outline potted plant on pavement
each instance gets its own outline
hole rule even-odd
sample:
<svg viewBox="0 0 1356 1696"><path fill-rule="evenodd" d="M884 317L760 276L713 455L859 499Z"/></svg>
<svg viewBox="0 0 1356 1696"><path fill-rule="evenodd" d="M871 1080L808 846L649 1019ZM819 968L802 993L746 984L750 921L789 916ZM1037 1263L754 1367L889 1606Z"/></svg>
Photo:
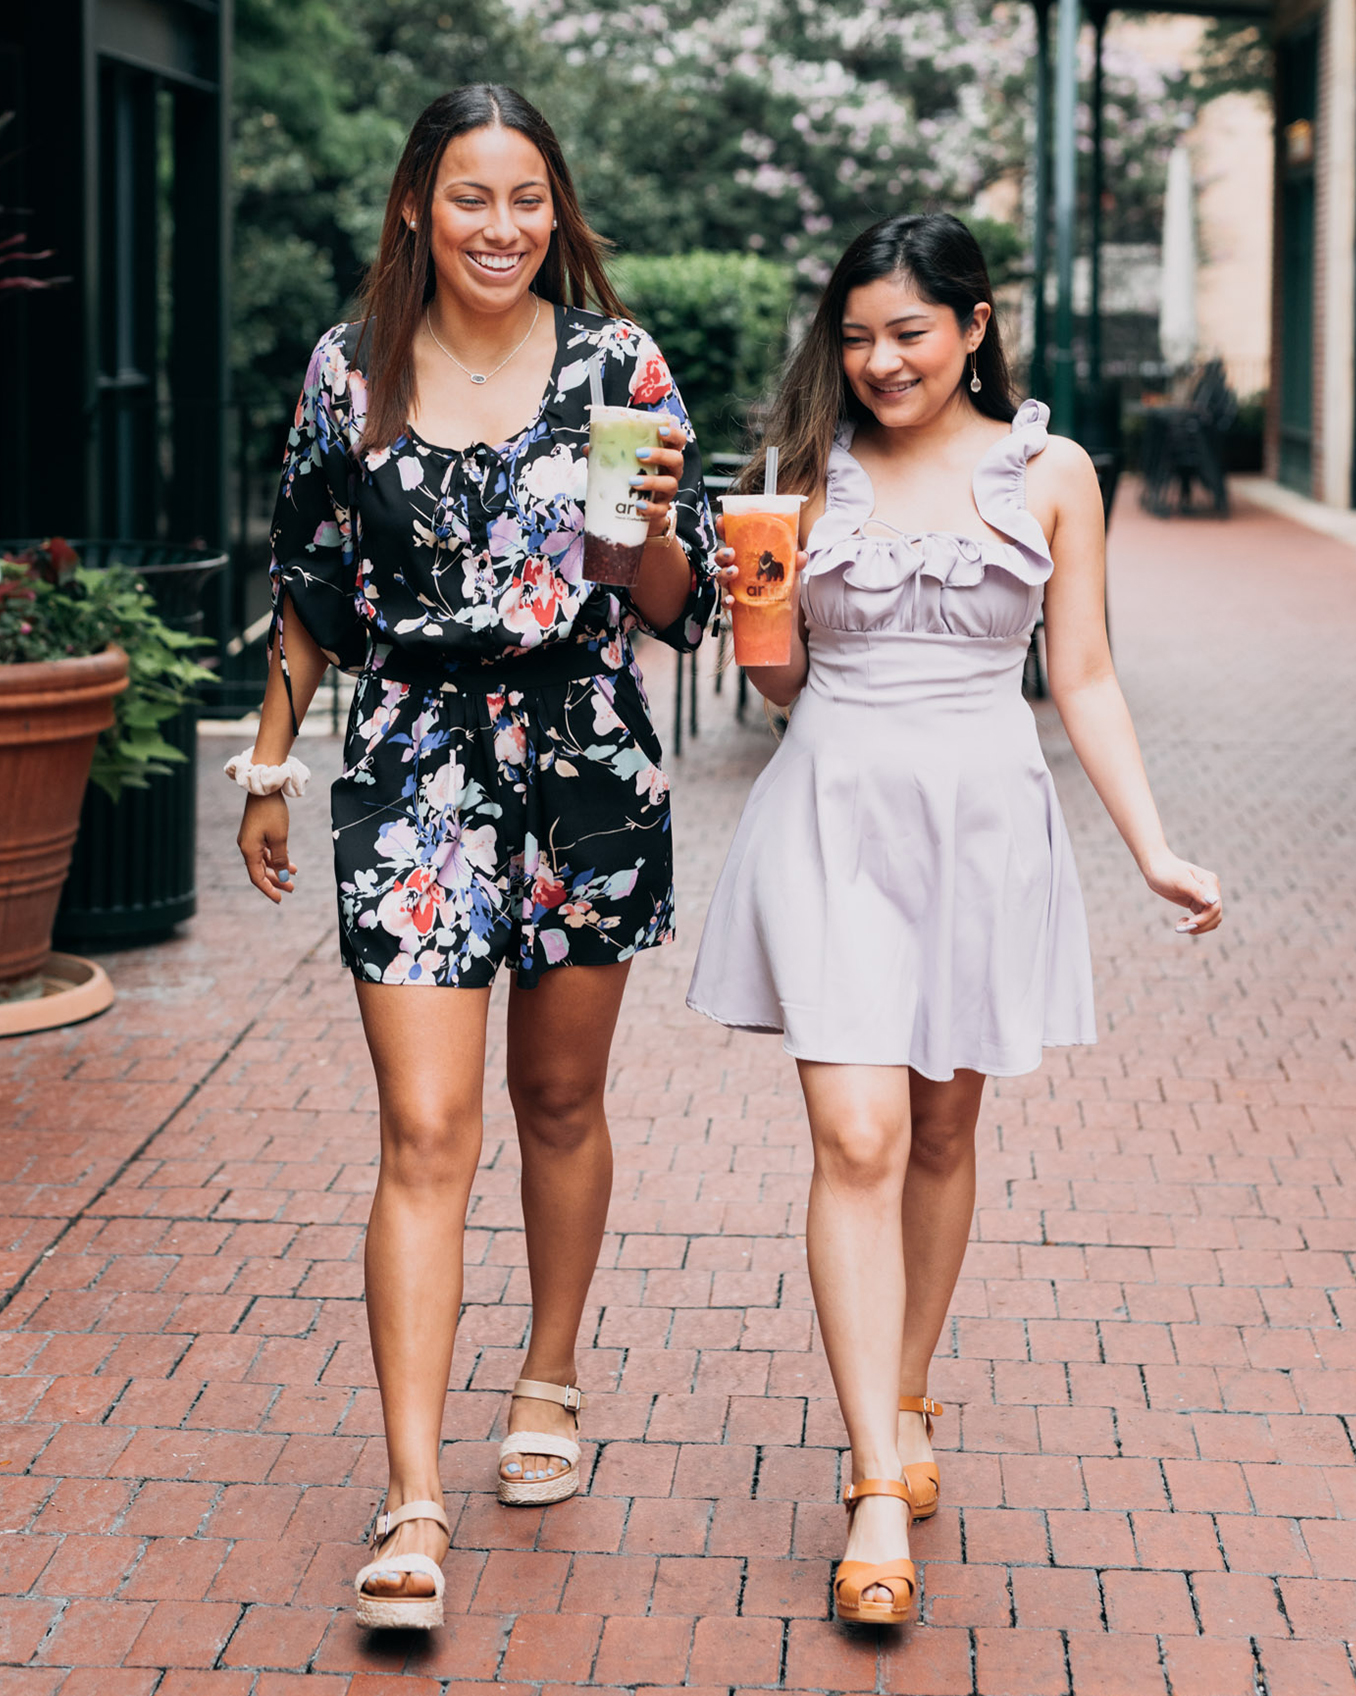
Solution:
<svg viewBox="0 0 1356 1696"><path fill-rule="evenodd" d="M194 686L208 675L191 657L196 641L164 624L142 583L124 568L89 570L63 539L0 557L0 790L7 802L0 814L0 1031L40 1028L103 1009L86 1005L78 1012L27 1005L57 998L44 968L50 951L52 924L69 861L86 784L91 778L113 797L184 757L158 733L163 720L178 711ZM84 991L97 973L91 968L79 978Z"/></svg>
<svg viewBox="0 0 1356 1696"><path fill-rule="evenodd" d="M197 910L196 825L199 690L155 726L160 738L186 757L166 764L143 783L125 782L116 798L96 780L87 786L70 867L53 928L53 947L76 954L141 946L165 939ZM144 584L160 617L170 630L201 636L205 617L201 603L203 587L227 562L226 554L200 546L158 541L80 539L72 542L86 568L124 567Z"/></svg>

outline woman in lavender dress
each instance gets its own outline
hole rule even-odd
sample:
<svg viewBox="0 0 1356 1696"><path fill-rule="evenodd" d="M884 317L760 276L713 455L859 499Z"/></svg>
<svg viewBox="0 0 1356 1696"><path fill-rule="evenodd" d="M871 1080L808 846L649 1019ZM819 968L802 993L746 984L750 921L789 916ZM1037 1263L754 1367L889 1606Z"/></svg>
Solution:
<svg viewBox="0 0 1356 1696"><path fill-rule="evenodd" d="M1220 923L1219 880L1168 849L1108 650L1103 611L1104 518L1094 469L1076 443L1047 435L1045 406L1013 400L984 260L969 230L950 215L891 217L858 237L838 265L775 405L765 438L780 445L783 490L805 493L801 627L789 664L750 672L763 695L792 710L787 735L752 791L711 904L688 1004L731 1027L780 1033L798 1065L815 1149L806 1245L818 1316L852 1451L847 1552L834 1586L840 1618L889 1624L909 1617L917 1582L908 1554L908 1525L936 1512L940 1480L932 1453L928 1371L964 1256L975 1196L974 1134L985 1078L1036 1070L1044 1047L1095 1041L1087 928L1070 843L1020 683L1031 632L1043 603L1051 691L1075 751L1153 892L1187 910L1176 928L1200 934ZM746 486L763 487L757 459Z"/></svg>

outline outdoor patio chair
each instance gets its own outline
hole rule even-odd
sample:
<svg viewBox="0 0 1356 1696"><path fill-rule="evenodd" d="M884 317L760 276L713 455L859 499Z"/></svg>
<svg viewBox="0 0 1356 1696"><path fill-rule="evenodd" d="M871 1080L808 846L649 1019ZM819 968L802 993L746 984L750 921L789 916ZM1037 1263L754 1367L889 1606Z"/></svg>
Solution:
<svg viewBox="0 0 1356 1696"><path fill-rule="evenodd" d="M1190 511L1193 483L1198 480L1211 496L1217 516L1228 516L1228 493L1224 470L1223 440L1239 413L1237 399L1227 382L1222 361L1212 360L1204 367L1186 406L1152 406L1144 411L1142 506L1159 517L1170 516L1172 489L1177 486L1179 512Z"/></svg>

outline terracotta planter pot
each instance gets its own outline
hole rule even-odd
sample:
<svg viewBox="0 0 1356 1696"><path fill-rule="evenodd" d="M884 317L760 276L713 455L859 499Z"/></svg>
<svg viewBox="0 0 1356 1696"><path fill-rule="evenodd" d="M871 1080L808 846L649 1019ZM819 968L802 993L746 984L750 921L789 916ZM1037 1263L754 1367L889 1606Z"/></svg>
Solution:
<svg viewBox="0 0 1356 1696"><path fill-rule="evenodd" d="M50 950L54 916L69 864L95 744L99 733L114 722L113 697L127 687L127 657L120 649L112 648L98 655L50 662L0 666L0 870L0 984L37 972Z"/></svg>

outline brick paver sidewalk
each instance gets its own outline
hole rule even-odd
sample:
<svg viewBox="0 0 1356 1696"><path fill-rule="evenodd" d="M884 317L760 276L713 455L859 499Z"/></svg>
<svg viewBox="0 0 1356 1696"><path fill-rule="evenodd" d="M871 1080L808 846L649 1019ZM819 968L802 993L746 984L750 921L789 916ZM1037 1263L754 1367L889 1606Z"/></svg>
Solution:
<svg viewBox="0 0 1356 1696"><path fill-rule="evenodd" d="M609 1233L586 1325L586 1496L550 1511L499 1509L490 1492L494 1446L528 1317L512 1135L496 1045L487 1078L488 1136L469 1240L468 1303L448 1406L449 1628L431 1641L362 1639L344 1603L384 1470L360 1293L360 1234L374 1175L373 1093L350 988L336 965L324 797L294 809L303 890L280 919L248 890L234 864L232 792L205 775L203 915L181 942L114 961L121 1001L93 1025L0 1048L10 1127L3 1138L4 1400L0 1696L382 1696L576 1687L918 1692L918 1696L1313 1696L1356 1689L1346 1639L1356 1633L1356 1357L1352 820L1356 553L1270 517L1155 523L1123 499L1114 530L1113 637L1173 841L1224 875L1229 924L1217 939L1185 941L1142 889L1046 708L1040 716L1090 898L1104 1041L993 1089L982 1120L981 1194L972 1246L932 1390L945 1400L942 1513L917 1533L926 1622L896 1636L838 1628L829 1621L830 1562L841 1550L839 1422L814 1330L800 1237L809 1149L793 1071L774 1039L730 1035L681 1008L702 908L743 795L769 749L756 710L741 730L708 698L703 736L676 770L682 942L637 964L616 1052L611 1111L619 1164ZM323 778L336 764L333 744L311 744Z"/></svg>

